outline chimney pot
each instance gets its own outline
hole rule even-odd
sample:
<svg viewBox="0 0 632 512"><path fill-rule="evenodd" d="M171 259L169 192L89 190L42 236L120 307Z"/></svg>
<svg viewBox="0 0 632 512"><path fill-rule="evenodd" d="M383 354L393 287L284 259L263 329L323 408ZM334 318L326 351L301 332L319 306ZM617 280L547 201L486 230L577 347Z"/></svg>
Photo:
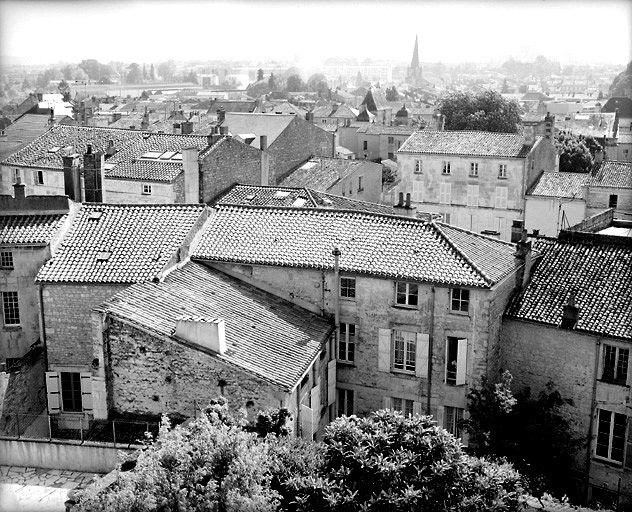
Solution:
<svg viewBox="0 0 632 512"><path fill-rule="evenodd" d="M564 306L563 311L561 323L560 327L566 329L573 329L577 322L579 318L579 308L575 304L575 293L571 292L567 300L567 304Z"/></svg>
<svg viewBox="0 0 632 512"><path fill-rule="evenodd" d="M399 192L398 197L398 201L397 206L399 207L403 207L404 205L404 196L403 192Z"/></svg>
<svg viewBox="0 0 632 512"><path fill-rule="evenodd" d="M267 135L261 135L260 138L260 149L263 151L267 150Z"/></svg>
<svg viewBox="0 0 632 512"><path fill-rule="evenodd" d="M410 193L406 193L406 201L405 206L406 208L410 208L411 206L411 195Z"/></svg>
<svg viewBox="0 0 632 512"><path fill-rule="evenodd" d="M15 182L13 186L14 188L14 197L16 200L20 200L25 199L25 185L21 182L21 178L17 177Z"/></svg>

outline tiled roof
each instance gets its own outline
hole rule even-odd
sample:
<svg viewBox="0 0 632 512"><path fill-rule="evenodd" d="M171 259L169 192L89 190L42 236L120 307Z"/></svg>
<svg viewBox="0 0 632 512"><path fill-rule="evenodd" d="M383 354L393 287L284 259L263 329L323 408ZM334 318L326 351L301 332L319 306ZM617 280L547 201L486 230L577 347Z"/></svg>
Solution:
<svg viewBox="0 0 632 512"><path fill-rule="evenodd" d="M609 98L600 111L605 112L614 112L618 110L619 118L628 118L632 117L632 99L624 97L616 97L612 98Z"/></svg>
<svg viewBox="0 0 632 512"><path fill-rule="evenodd" d="M577 113L566 115L556 115L555 126L556 131L563 131L570 132L576 135L613 138L615 131L615 113Z"/></svg>
<svg viewBox="0 0 632 512"><path fill-rule="evenodd" d="M330 116L336 118L351 119L355 119L359 114L359 110L352 107L346 104L341 104L335 112Z"/></svg>
<svg viewBox="0 0 632 512"><path fill-rule="evenodd" d="M316 106L312 112L314 117L317 118L324 118L329 117L334 113L335 109L332 105L326 105L322 106Z"/></svg>
<svg viewBox="0 0 632 512"><path fill-rule="evenodd" d="M168 274L163 282L137 284L119 293L98 308L116 317L129 320L163 336L173 336L177 317L182 315L215 318L224 319L227 351L215 357L237 366L285 389L293 389L323 346L322 344L333 328L325 319L286 301L198 263L188 263L184 266Z"/></svg>
<svg viewBox="0 0 632 512"><path fill-rule="evenodd" d="M351 160L336 158L313 158L294 171L279 184L285 187L307 187L326 192L340 180L358 170L366 169L367 173L376 172L381 173L381 165L363 160Z"/></svg>
<svg viewBox="0 0 632 512"><path fill-rule="evenodd" d="M106 178L112 178L166 182L172 182L182 171L182 165L178 162L163 162L159 161L134 160L122 162L111 169L105 171Z"/></svg>
<svg viewBox="0 0 632 512"><path fill-rule="evenodd" d="M248 113L254 111L256 107L256 100L227 100L219 99L217 100L212 100L208 109L208 113L212 115L216 115L218 109L223 108L225 112L244 112Z"/></svg>
<svg viewBox="0 0 632 512"><path fill-rule="evenodd" d="M398 152L457 155L525 158L533 147L525 144L523 135L474 131L439 131L424 130L414 133L400 148Z"/></svg>
<svg viewBox="0 0 632 512"><path fill-rule="evenodd" d="M588 181L589 175L585 173L557 172L543 172L539 179L527 194L529 196L558 197L583 199L583 186Z"/></svg>
<svg viewBox="0 0 632 512"><path fill-rule="evenodd" d="M632 162L605 161L596 169L591 172L589 186L620 188L632 189Z"/></svg>
<svg viewBox="0 0 632 512"><path fill-rule="evenodd" d="M371 123L366 125L359 128L357 133L365 133L369 135L410 135L414 133L416 129L406 126L389 126Z"/></svg>
<svg viewBox="0 0 632 512"><path fill-rule="evenodd" d="M297 115L304 118L307 112L307 111L296 106L288 102L281 102L274 105L270 111L270 113L279 114L292 114Z"/></svg>
<svg viewBox="0 0 632 512"><path fill-rule="evenodd" d="M216 201L215 205L242 205L284 207L319 208L339 209L389 214L393 214L394 210L392 206L362 201L317 191L313 189L284 187L271 187L236 184L227 193Z"/></svg>
<svg viewBox="0 0 632 512"><path fill-rule="evenodd" d="M4 135L0 139L0 159L3 159L27 144L51 128L49 121L49 116L45 115L31 114L25 114L19 118L13 123L6 127ZM55 116L55 123L59 123L63 121L72 120L67 116Z"/></svg>
<svg viewBox="0 0 632 512"><path fill-rule="evenodd" d="M179 248L204 211L204 205L121 205L85 203L78 212L74 221L54 257L42 266L37 276L37 281L50 282L76 282L131 283L148 280L160 273Z"/></svg>
<svg viewBox="0 0 632 512"><path fill-rule="evenodd" d="M72 146L74 153L85 154L88 145L92 145L93 152L104 151L108 145L109 141L113 141L116 153L107 161L113 163L130 161L148 151L156 150L169 151L177 151L189 147L196 147L201 151L207 147L207 138L203 136L149 133L141 131L91 127L63 126L55 126L23 148L6 159L4 163L11 165L18 165L43 168L63 169L62 155L64 146ZM53 153L49 152L52 148L62 148Z"/></svg>
<svg viewBox="0 0 632 512"><path fill-rule="evenodd" d="M341 249L340 267L342 271L368 274L385 277L471 287L489 287L503 277L501 268L510 271L514 268L514 250L512 245L461 230L451 239L454 230L411 218L367 213L334 210L227 206L220 207L210 219L192 257L204 260L333 270L334 262L332 251L336 245Z"/></svg>
<svg viewBox="0 0 632 512"><path fill-rule="evenodd" d="M632 339L632 247L628 244L595 243L595 241L568 240L557 242L546 252L534 271L530 282L525 289L510 302L506 315L511 317L556 326L560 325L564 307L571 293L575 293L575 304L579 309L579 318L574 330L627 339Z"/></svg>
<svg viewBox="0 0 632 512"><path fill-rule="evenodd" d="M245 134L256 134L255 139L251 145L254 147L259 148L260 141L259 137L265 134L268 138L267 142L270 147L278 137L297 116L289 114L255 113L240 113L228 112L225 116L224 126L228 126L230 133L234 135Z"/></svg>
<svg viewBox="0 0 632 512"><path fill-rule="evenodd" d="M0 216L0 245L45 245L49 243L66 218L67 214L53 214L49 215L18 215Z"/></svg>
<svg viewBox="0 0 632 512"><path fill-rule="evenodd" d="M617 140L618 144L632 144L632 133L623 133L619 132L618 135Z"/></svg>

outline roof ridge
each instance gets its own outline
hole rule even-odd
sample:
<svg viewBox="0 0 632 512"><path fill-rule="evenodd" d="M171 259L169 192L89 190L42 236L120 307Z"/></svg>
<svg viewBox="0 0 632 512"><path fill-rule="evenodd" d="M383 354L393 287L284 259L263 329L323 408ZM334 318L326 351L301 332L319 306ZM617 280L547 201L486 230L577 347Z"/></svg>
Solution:
<svg viewBox="0 0 632 512"><path fill-rule="evenodd" d="M437 221L433 221L437 224L444 226L449 226L449 228L457 230L463 232L498 243L510 246L513 248L515 244L497 238L470 230L443 222Z"/></svg>
<svg viewBox="0 0 632 512"><path fill-rule="evenodd" d="M304 190L306 194L311 201L315 208L316 207L318 206L318 203L311 192L310 188L304 187L301 189Z"/></svg>
<svg viewBox="0 0 632 512"><path fill-rule="evenodd" d="M431 221L429 224L437 231L447 244L471 266L488 285L493 285L494 281L459 248L448 236L441 228L437 223Z"/></svg>

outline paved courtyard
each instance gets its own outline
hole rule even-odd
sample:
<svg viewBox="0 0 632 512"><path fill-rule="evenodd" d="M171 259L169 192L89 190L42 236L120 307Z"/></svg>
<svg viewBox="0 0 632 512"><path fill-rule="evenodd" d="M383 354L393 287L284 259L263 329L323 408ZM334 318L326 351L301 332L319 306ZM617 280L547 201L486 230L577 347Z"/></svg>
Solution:
<svg viewBox="0 0 632 512"><path fill-rule="evenodd" d="M63 512L65 508L68 490L85 487L94 478L94 474L76 472L72 471L6 466L0 466L0 512Z"/></svg>

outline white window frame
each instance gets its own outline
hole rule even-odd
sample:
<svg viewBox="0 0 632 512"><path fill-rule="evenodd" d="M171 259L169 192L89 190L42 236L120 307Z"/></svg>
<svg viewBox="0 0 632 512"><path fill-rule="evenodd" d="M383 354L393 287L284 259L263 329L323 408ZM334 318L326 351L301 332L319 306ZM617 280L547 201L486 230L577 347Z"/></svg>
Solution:
<svg viewBox="0 0 632 512"><path fill-rule="evenodd" d="M473 185L467 184L467 195L466 202L467 206L478 207L479 197L479 185Z"/></svg>
<svg viewBox="0 0 632 512"><path fill-rule="evenodd" d="M628 347L623 347L606 343L602 343L601 373L601 380L611 383L625 386L627 384L630 359L630 351ZM613 353L612 377L606 376L606 359L609 358L611 353ZM622 372L622 366L624 367Z"/></svg>
<svg viewBox="0 0 632 512"><path fill-rule="evenodd" d="M439 202L442 204L451 204L451 183L444 182L440 182L440 191Z"/></svg>
<svg viewBox="0 0 632 512"><path fill-rule="evenodd" d="M470 169L469 176L472 177L477 177L478 179L479 173L479 163L475 162L471 162L470 165Z"/></svg>
<svg viewBox="0 0 632 512"><path fill-rule="evenodd" d="M392 410L401 412L405 417L411 417L414 413L414 400L396 397L391 397L391 408Z"/></svg>
<svg viewBox="0 0 632 512"><path fill-rule="evenodd" d="M442 427L450 433L457 438L462 438L463 435L462 428L459 424L463 421L464 417L465 409L457 407L448 406L444 406L443 417L443 423Z"/></svg>
<svg viewBox="0 0 632 512"><path fill-rule="evenodd" d="M12 251L8 250L2 250L0 253L0 269L11 270L15 268L14 266L15 262Z"/></svg>
<svg viewBox="0 0 632 512"><path fill-rule="evenodd" d="M14 183L17 182L18 179L21 179L21 176L20 169L15 167L13 175L13 179Z"/></svg>
<svg viewBox="0 0 632 512"><path fill-rule="evenodd" d="M418 308L419 304L419 285L415 283L396 281L395 284L395 305L413 308ZM411 299L414 297L415 304L411 304ZM403 297L404 301L400 303L400 297Z"/></svg>
<svg viewBox="0 0 632 512"><path fill-rule="evenodd" d="M467 357L467 338L447 337L445 345L445 375L444 380L445 384L452 386L458 386L465 385L466 381ZM452 348L452 352L456 352L456 360L451 360L450 353Z"/></svg>
<svg viewBox="0 0 632 512"><path fill-rule="evenodd" d="M597 416L594 454L596 458L604 459L622 466L625 458L628 419L627 415L604 409L597 409ZM624 418L624 422L625 427L621 439L621 460L613 458L614 430L617 416ZM609 416L607 428L607 441L606 454L599 454L597 453L600 447L600 436L605 432L601 430L602 424L602 413L610 415Z"/></svg>
<svg viewBox="0 0 632 512"><path fill-rule="evenodd" d="M339 343L337 354L338 360L342 362L353 363L355 362L355 349L357 333L357 326L358 325L344 322L340 322Z"/></svg>
<svg viewBox="0 0 632 512"><path fill-rule="evenodd" d="M153 191L153 188L151 184L143 184L142 187L142 194L145 195L151 195Z"/></svg>
<svg viewBox="0 0 632 512"><path fill-rule="evenodd" d="M2 300L2 311L3 325L10 327L16 327L21 325L21 319L19 303L19 293L15 290L8 290L0 292L0 297ZM7 320L10 312L13 319L17 319L17 322L12 321L10 324Z"/></svg>
<svg viewBox="0 0 632 512"><path fill-rule="evenodd" d="M471 298L470 290L466 288L452 288L450 291L450 310L453 312L465 313L469 313ZM454 307L456 302L458 306L457 308ZM466 297L463 296L465 291Z"/></svg>
<svg viewBox="0 0 632 512"><path fill-rule="evenodd" d="M338 400L337 407L337 417L344 416L342 415L350 416L354 414L355 410L355 395L354 390L342 388L337 388L337 396Z"/></svg>
<svg viewBox="0 0 632 512"><path fill-rule="evenodd" d="M358 176L358 192L362 192L364 189L362 181L363 181L363 176Z"/></svg>
<svg viewBox="0 0 632 512"><path fill-rule="evenodd" d="M355 300L357 295L357 283L355 277L347 276L341 276L339 284L339 297L350 300ZM349 281L349 284L353 283L353 286L343 286L343 282ZM350 293L353 289L352 294Z"/></svg>
<svg viewBox="0 0 632 512"><path fill-rule="evenodd" d="M411 374L416 374L417 333L403 330L393 329L392 334L391 352L392 356L392 371ZM400 361L396 354L401 351L402 356Z"/></svg>
<svg viewBox="0 0 632 512"><path fill-rule="evenodd" d="M495 192L495 208L503 209L507 209L508 197L508 188L503 186L497 186Z"/></svg>
<svg viewBox="0 0 632 512"><path fill-rule="evenodd" d="M378 328L378 371L383 372L401 372L393 368L394 354L394 333L397 329ZM429 334L416 332L416 358L414 375L417 377L428 378L429 351Z"/></svg>
<svg viewBox="0 0 632 512"><path fill-rule="evenodd" d="M506 179L507 177L507 164L499 164L498 173L498 178L501 179Z"/></svg>
<svg viewBox="0 0 632 512"><path fill-rule="evenodd" d="M420 159L415 159L414 162L414 174L423 174L423 161Z"/></svg>
<svg viewBox="0 0 632 512"><path fill-rule="evenodd" d="M442 164L442 175L451 175L451 162L449 161L443 161Z"/></svg>

